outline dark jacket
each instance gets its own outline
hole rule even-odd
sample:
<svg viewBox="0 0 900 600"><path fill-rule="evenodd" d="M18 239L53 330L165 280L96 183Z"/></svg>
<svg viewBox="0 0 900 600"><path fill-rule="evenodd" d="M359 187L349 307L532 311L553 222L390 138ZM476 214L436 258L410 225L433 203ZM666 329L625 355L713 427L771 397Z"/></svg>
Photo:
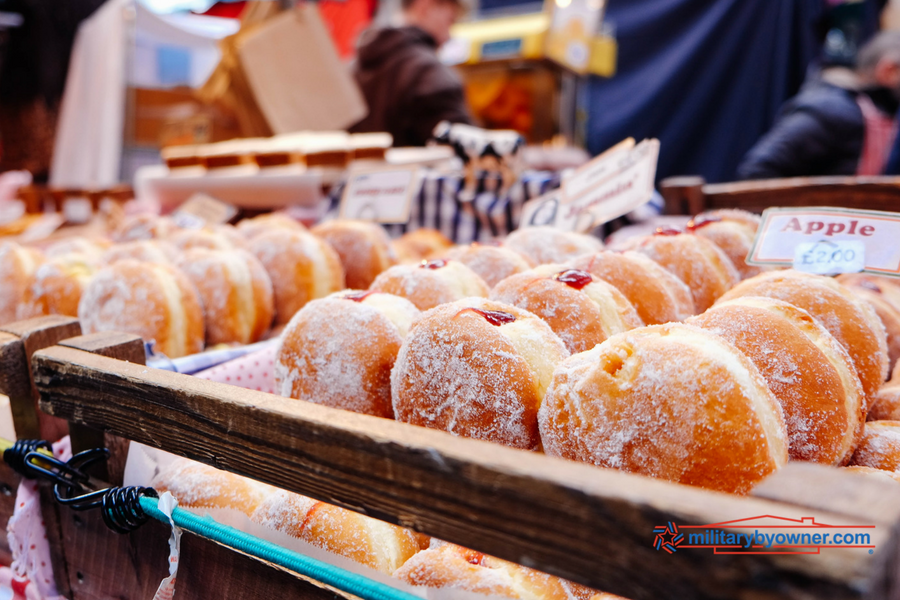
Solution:
<svg viewBox="0 0 900 600"><path fill-rule="evenodd" d="M804 176L851 175L856 173L863 146L865 126L862 112L855 100L857 92L819 81L811 84L783 106L779 117L772 129L760 139L746 155L737 170L740 179L756 179Z"/></svg>
<svg viewBox="0 0 900 600"><path fill-rule="evenodd" d="M416 27L382 29L370 32L359 49L354 74L369 107L369 115L350 129L354 132L374 132L385 131L393 134L395 146L422 146L428 141L435 126L441 121L469 123L470 119L466 109L462 83L454 71L440 62L437 56L437 44L429 34Z"/></svg>

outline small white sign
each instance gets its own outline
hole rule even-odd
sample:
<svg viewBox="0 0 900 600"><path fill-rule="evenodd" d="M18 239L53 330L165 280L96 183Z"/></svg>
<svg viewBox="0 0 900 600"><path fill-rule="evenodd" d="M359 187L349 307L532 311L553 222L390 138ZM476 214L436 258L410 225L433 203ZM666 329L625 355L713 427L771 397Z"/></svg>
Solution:
<svg viewBox="0 0 900 600"><path fill-rule="evenodd" d="M418 190L421 180L421 169L416 167L396 167L381 169L351 171L341 199L339 214L341 218L366 220L382 223L405 223L409 220L412 198Z"/></svg>
<svg viewBox="0 0 900 600"><path fill-rule="evenodd" d="M572 195L572 188L567 181L563 186L564 204L560 209L556 224L559 228L572 231L584 232L628 213L652 199L659 149L659 140L651 139L642 142L627 152L618 151L612 155L612 168L608 169L608 176L586 189L578 196Z"/></svg>
<svg viewBox="0 0 900 600"><path fill-rule="evenodd" d="M562 198L561 191L557 189L534 199L530 200L523 205L519 223L519 227L555 226Z"/></svg>
<svg viewBox="0 0 900 600"><path fill-rule="evenodd" d="M765 211L752 248L747 259L748 264L762 265L797 266L798 247L821 242L858 242L864 245L863 268L858 270L885 275L900 276L900 214L887 212L821 207L803 208L770 208Z"/></svg>
<svg viewBox="0 0 900 600"><path fill-rule="evenodd" d="M852 241L844 240L840 241L820 240L821 241L799 244L795 249L795 255L793 263L794 270L821 275L835 275L843 273L859 273L865 268L865 244L861 241Z"/></svg>

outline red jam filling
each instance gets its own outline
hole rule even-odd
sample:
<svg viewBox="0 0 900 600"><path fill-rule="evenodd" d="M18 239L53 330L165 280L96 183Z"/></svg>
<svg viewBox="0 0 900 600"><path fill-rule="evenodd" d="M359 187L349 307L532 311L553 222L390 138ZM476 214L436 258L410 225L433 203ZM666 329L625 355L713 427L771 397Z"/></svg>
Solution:
<svg viewBox="0 0 900 600"><path fill-rule="evenodd" d="M723 220L719 217L709 216L707 217L702 217L696 218L690 221L687 225L687 230L691 231L695 231L701 228L711 224L720 222Z"/></svg>
<svg viewBox="0 0 900 600"><path fill-rule="evenodd" d="M438 269L447 266L448 261L444 259L435 259L437 260L423 261L419 266L420 268L431 269Z"/></svg>
<svg viewBox="0 0 900 600"><path fill-rule="evenodd" d="M357 302L361 302L370 296L379 292L373 291L359 291L355 292L352 292L343 296L344 299L351 300Z"/></svg>
<svg viewBox="0 0 900 600"><path fill-rule="evenodd" d="M683 233L681 230L669 227L658 227L653 235L672 236L679 235Z"/></svg>
<svg viewBox="0 0 900 600"><path fill-rule="evenodd" d="M560 272L553 276L554 279L567 285L575 289L580 290L592 283L593 279L591 275L584 271L573 269L567 269L567 270Z"/></svg>
<svg viewBox="0 0 900 600"><path fill-rule="evenodd" d="M475 308L467 308L457 314L461 314L464 312L473 312L478 314L494 326L500 326L506 324L515 322L517 320L515 316L507 312L499 311L484 310Z"/></svg>
<svg viewBox="0 0 900 600"><path fill-rule="evenodd" d="M474 555L470 556L467 562L473 565L481 566L484 558L484 555L480 553L475 553Z"/></svg>

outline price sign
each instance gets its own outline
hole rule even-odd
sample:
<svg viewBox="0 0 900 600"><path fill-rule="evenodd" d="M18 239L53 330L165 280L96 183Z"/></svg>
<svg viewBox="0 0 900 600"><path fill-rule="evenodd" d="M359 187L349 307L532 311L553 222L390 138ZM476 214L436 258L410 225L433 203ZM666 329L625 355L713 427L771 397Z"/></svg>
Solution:
<svg viewBox="0 0 900 600"><path fill-rule="evenodd" d="M208 225L228 223L238 212L237 207L202 193L195 193L184 202L172 215L176 223L180 227L188 229L198 229Z"/></svg>
<svg viewBox="0 0 900 600"><path fill-rule="evenodd" d="M900 214L885 212L822 207L804 208L772 208L765 211L753 245L747 259L748 264L788 266L811 272L821 272L812 269L842 269L823 271L827 273L861 271L900 277ZM851 245L844 242L856 242Z"/></svg>
<svg viewBox="0 0 900 600"><path fill-rule="evenodd" d="M793 264L794 269L805 272L822 275L831 275L861 272L865 266L865 244L860 241L835 241L823 240L817 242L803 243L796 246Z"/></svg>
<svg viewBox="0 0 900 600"><path fill-rule="evenodd" d="M418 166L351 171L342 196L339 212L341 218L366 220L384 223L406 223L409 219L412 199L418 190L421 182L421 171Z"/></svg>

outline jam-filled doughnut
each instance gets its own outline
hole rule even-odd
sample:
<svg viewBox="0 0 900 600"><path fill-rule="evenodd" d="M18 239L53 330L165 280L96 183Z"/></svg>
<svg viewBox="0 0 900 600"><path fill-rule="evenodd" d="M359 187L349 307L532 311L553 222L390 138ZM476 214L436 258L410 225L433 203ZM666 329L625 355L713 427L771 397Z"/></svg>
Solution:
<svg viewBox="0 0 900 600"><path fill-rule="evenodd" d="M887 337L889 364L894 366L900 358L900 287L885 278L863 274L846 274L835 278L842 284L847 287L857 296L868 303L875 311L884 326Z"/></svg>
<svg viewBox="0 0 900 600"><path fill-rule="evenodd" d="M815 318L840 342L846 347L855 365L866 395L866 410L887 376L888 364L886 337L883 325L872 308L859 300L845 287L828 277L806 274L791 270L764 273L744 281L723 296L721 301L747 296L765 296L785 301L806 310Z"/></svg>
<svg viewBox="0 0 900 600"><path fill-rule="evenodd" d="M236 226L236 231L247 240L251 240L260 234L266 233L278 229L284 229L296 231L306 231L307 229L302 223L283 213L269 213L246 219L239 221Z"/></svg>
<svg viewBox="0 0 900 600"><path fill-rule="evenodd" d="M604 251L577 258L567 263L574 268L589 272L596 277L616 287L632 304L643 321L647 325L661 324L676 321L682 321L695 313L693 298L690 290L683 281L643 254L629 251L625 252Z"/></svg>
<svg viewBox="0 0 900 600"><path fill-rule="evenodd" d="M369 289L392 294L406 298L421 310L427 310L439 305L469 297L487 297L490 290L485 281L473 271L461 263L454 260L436 259L429 261L425 261L417 265L395 265L379 275L373 282Z"/></svg>
<svg viewBox="0 0 900 600"><path fill-rule="evenodd" d="M436 229L422 228L405 234L399 238L392 241L391 245L399 263L417 263L421 261L437 257L453 246L452 242Z"/></svg>
<svg viewBox="0 0 900 600"><path fill-rule="evenodd" d="M257 234L250 243L250 249L264 266L272 281L277 325L286 324L300 308L312 299L321 298L344 288L344 275L339 256L325 241L306 231L283 228L276 228L268 232Z"/></svg>
<svg viewBox="0 0 900 600"><path fill-rule="evenodd" d="M93 260L84 254L70 253L49 259L38 267L23 294L17 312L17 318L22 320L34 317L55 314L76 317L78 313L78 306L82 293L95 269Z"/></svg>
<svg viewBox="0 0 900 600"><path fill-rule="evenodd" d="M623 294L613 286L593 277L589 272L572 269L561 269L557 266L545 265L551 269L537 269L509 277L497 284L490 296L491 300L513 305L528 311L545 320L564 343L571 354L588 350L611 336L644 325L635 309Z"/></svg>
<svg viewBox="0 0 900 600"><path fill-rule="evenodd" d="M285 491L279 490L266 498L251 516L251 520L264 526L305 541L313 545L381 572L390 575L419 550L422 543L419 535L407 529L371 518L345 509Z"/></svg>
<svg viewBox="0 0 900 600"><path fill-rule="evenodd" d="M755 234L761 222L761 215L740 209L715 209L701 213L694 218L695 220L718 219L722 221L739 223L748 228Z"/></svg>
<svg viewBox="0 0 900 600"><path fill-rule="evenodd" d="M691 485L742 494L788 461L787 435L782 410L759 371L743 353L717 335L692 326L674 323L633 330L613 337L589 351L574 355L558 366L539 413L541 438L547 454Z"/></svg>
<svg viewBox="0 0 900 600"><path fill-rule="evenodd" d="M588 235L562 231L552 227L543 226L522 228L512 232L505 238L503 245L525 256L535 265L563 263L580 255L597 252L603 249L603 243L598 239Z"/></svg>
<svg viewBox="0 0 900 600"><path fill-rule="evenodd" d="M105 250L110 247L110 243L102 239L90 239L82 237L73 237L53 243L44 249L44 254L47 259L61 257L71 253L80 254L92 261L97 261Z"/></svg>
<svg viewBox="0 0 900 600"><path fill-rule="evenodd" d="M806 311L782 301L764 297L744 297L718 304L699 316L689 319L688 323L720 335L744 353L757 367L783 408L789 439L789 455L791 459L838 465L848 463L858 443L865 420L865 396L851 358L844 347Z"/></svg>
<svg viewBox="0 0 900 600"><path fill-rule="evenodd" d="M696 312L701 312L710 307L719 297L740 281L740 275L726 254L712 242L702 237L667 229L658 231L656 234L627 240L622 249L630 249L644 254L678 277L690 288Z"/></svg>
<svg viewBox="0 0 900 600"><path fill-rule="evenodd" d="M247 344L259 341L269 329L274 315L272 283L263 265L251 254L244 250L213 250L200 247L186 250L178 265L194 285L200 296L204 314L207 344L236 343Z"/></svg>
<svg viewBox="0 0 900 600"><path fill-rule="evenodd" d="M180 507L197 509L208 508L221 508L237 510L250 516L271 492L273 488L243 477L186 459L180 458L161 470L153 480L152 487L161 493L168 491L176 498Z"/></svg>
<svg viewBox="0 0 900 600"><path fill-rule="evenodd" d="M413 304L404 298L379 292L341 291L326 298L311 301L298 311L285 329L275 363L276 390L282 395L329 406L392 419L390 374L401 345L419 311Z"/></svg>
<svg viewBox="0 0 900 600"><path fill-rule="evenodd" d="M78 316L85 334L101 331L122 331L139 335L146 340L155 340L157 349L170 358L174 358L196 353L203 349L204 337L204 320L197 291L180 269L161 264L124 260L98 270L87 284L78 306Z"/></svg>
<svg viewBox="0 0 900 600"><path fill-rule="evenodd" d="M215 250L230 250L245 247L246 243L244 239L238 236L239 242L236 242L234 238L223 233L212 229L205 228L203 229L183 229L176 232L167 238L167 241L182 251L197 248L201 248Z"/></svg>
<svg viewBox="0 0 900 600"><path fill-rule="evenodd" d="M400 351L391 376L394 415L397 420L449 432L456 435L491 441L514 447L535 450L541 448L537 427L537 412L556 365L568 355L566 348L545 322L532 314L513 306L480 298L469 298L440 306L425 313L415 322Z"/></svg>
<svg viewBox="0 0 900 600"><path fill-rule="evenodd" d="M900 472L900 421L889 421L871 421L866 424L864 433L860 443L853 457L852 464L856 466L863 466L895 472Z"/></svg>
<svg viewBox="0 0 900 600"><path fill-rule="evenodd" d="M493 288L496 284L510 276L527 271L532 267L527 258L511 249L497 245L481 244L476 242L466 246L461 246L453 248L443 253L444 258L460 262L468 267L482 278L489 287Z"/></svg>
<svg viewBox="0 0 900 600"><path fill-rule="evenodd" d="M372 222L348 220L336 220L323 223L313 228L312 233L325 240L339 255L345 273L346 287L353 289L367 289L381 272L397 263L397 259L390 244L390 239L382 226Z"/></svg>
<svg viewBox="0 0 900 600"><path fill-rule="evenodd" d="M435 588L454 589L473 593L512 599L531 600L591 600L597 591L572 582L456 545L434 541L431 547L416 554L394 573L395 577L411 585ZM602 598L616 598L605 594Z"/></svg>
<svg viewBox="0 0 900 600"><path fill-rule="evenodd" d="M728 257L739 273L742 280L751 277L763 272L763 268L747 264L746 259L752 247L755 236L756 228L737 220L729 220L713 215L696 216L686 226L686 232L706 238L716 244Z"/></svg>
<svg viewBox="0 0 900 600"><path fill-rule="evenodd" d="M168 242L163 240L140 240L113 245L102 253L99 259L99 264L108 265L123 260L135 260L143 262L150 262L173 265L178 256L178 250Z"/></svg>
<svg viewBox="0 0 900 600"><path fill-rule="evenodd" d="M43 260L43 256L39 251L10 242L0 242L0 325L10 323L16 320L19 304L37 269Z"/></svg>
<svg viewBox="0 0 900 600"><path fill-rule="evenodd" d="M868 419L873 421L878 420L889 420L900 421L900 382L896 383L892 381L881 388L877 393L868 415Z"/></svg>

